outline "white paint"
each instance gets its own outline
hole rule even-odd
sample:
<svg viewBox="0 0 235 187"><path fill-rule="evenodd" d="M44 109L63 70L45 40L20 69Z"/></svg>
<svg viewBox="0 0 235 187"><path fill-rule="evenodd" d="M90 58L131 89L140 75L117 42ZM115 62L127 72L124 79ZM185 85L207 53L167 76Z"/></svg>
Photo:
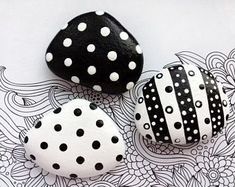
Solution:
<svg viewBox="0 0 235 187"><path fill-rule="evenodd" d="M101 28L100 32L102 36L107 37L110 33L110 29L108 27L105 27Z"/></svg>
<svg viewBox="0 0 235 187"><path fill-rule="evenodd" d="M117 58L117 53L114 51L110 51L107 56L110 61L115 61Z"/></svg>
<svg viewBox="0 0 235 187"><path fill-rule="evenodd" d="M95 50L95 45L93 44L89 44L87 47L87 51L90 52L94 52Z"/></svg>
<svg viewBox="0 0 235 187"><path fill-rule="evenodd" d="M70 58L66 58L64 61L64 65L68 67L70 67L72 64L72 59Z"/></svg>
<svg viewBox="0 0 235 187"><path fill-rule="evenodd" d="M72 76L71 79L72 82L76 83L80 83L80 79L76 76Z"/></svg>
<svg viewBox="0 0 235 187"><path fill-rule="evenodd" d="M77 28L78 30L78 31L82 32L86 30L87 26L87 24L83 22L79 23Z"/></svg>
<svg viewBox="0 0 235 187"><path fill-rule="evenodd" d="M140 46L138 44L136 47L136 50L138 54L142 54L142 50Z"/></svg>
<svg viewBox="0 0 235 187"><path fill-rule="evenodd" d="M115 72L112 72L109 77L111 81L115 82L116 81L119 79L119 74Z"/></svg>
<svg viewBox="0 0 235 187"><path fill-rule="evenodd" d="M88 74L93 75L96 73L96 67L94 66L89 66L87 70Z"/></svg>
<svg viewBox="0 0 235 187"><path fill-rule="evenodd" d="M136 67L136 63L134 61L130 61L132 62L129 62L128 66L130 70L134 70Z"/></svg>
<svg viewBox="0 0 235 187"><path fill-rule="evenodd" d="M96 15L100 16L104 14L105 12L101 10L98 10L94 13L96 13Z"/></svg>
<svg viewBox="0 0 235 187"><path fill-rule="evenodd" d="M120 38L123 40L127 40L129 37L129 36L126 32L122 31L120 34Z"/></svg>
<svg viewBox="0 0 235 187"><path fill-rule="evenodd" d="M93 89L97 91L102 91L102 87L99 85L95 85L94 84Z"/></svg>
<svg viewBox="0 0 235 187"><path fill-rule="evenodd" d="M127 82L126 89L128 90L132 89L134 86L134 82L129 82L128 84Z"/></svg>
<svg viewBox="0 0 235 187"><path fill-rule="evenodd" d="M70 47L72 44L72 40L69 38L65 38L67 39L64 39L63 43L64 47Z"/></svg>
<svg viewBox="0 0 235 187"><path fill-rule="evenodd" d="M49 52L46 54L46 61L49 62L53 60L53 54Z"/></svg>

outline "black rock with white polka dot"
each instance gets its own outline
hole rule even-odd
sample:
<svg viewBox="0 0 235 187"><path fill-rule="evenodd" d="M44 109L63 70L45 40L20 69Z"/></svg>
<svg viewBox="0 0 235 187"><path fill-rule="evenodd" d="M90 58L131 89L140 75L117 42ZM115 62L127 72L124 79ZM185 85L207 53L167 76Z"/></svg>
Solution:
<svg viewBox="0 0 235 187"><path fill-rule="evenodd" d="M101 91L106 93L117 94L122 93L132 88L139 78L141 74L143 66L143 58L142 51L138 43L131 33L126 30L114 17L106 13L91 12L79 16L69 21L65 28L61 29L49 46L46 53L46 59L48 66L55 74L64 79L92 88L97 91Z"/></svg>

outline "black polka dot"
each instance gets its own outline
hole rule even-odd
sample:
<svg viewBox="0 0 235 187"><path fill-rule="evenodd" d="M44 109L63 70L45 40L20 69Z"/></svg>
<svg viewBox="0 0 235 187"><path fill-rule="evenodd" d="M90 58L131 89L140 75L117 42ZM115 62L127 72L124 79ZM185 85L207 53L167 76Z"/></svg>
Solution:
<svg viewBox="0 0 235 187"><path fill-rule="evenodd" d="M74 110L74 115L76 116L80 116L82 113L81 109L77 108Z"/></svg>
<svg viewBox="0 0 235 187"><path fill-rule="evenodd" d="M58 108L53 111L56 115L57 114L61 112L61 107Z"/></svg>
<svg viewBox="0 0 235 187"><path fill-rule="evenodd" d="M204 122L207 124L211 123L210 122L210 119L209 118L205 118Z"/></svg>
<svg viewBox="0 0 235 187"><path fill-rule="evenodd" d="M166 88L165 86L165 90L167 93L171 93L173 89L171 86L167 86Z"/></svg>
<svg viewBox="0 0 235 187"><path fill-rule="evenodd" d="M224 101L222 102L224 107L228 106L227 105L227 101L226 100L222 100Z"/></svg>
<svg viewBox="0 0 235 187"><path fill-rule="evenodd" d="M202 140L205 140L207 137L207 135L203 135L202 138Z"/></svg>
<svg viewBox="0 0 235 187"><path fill-rule="evenodd" d="M143 97L141 97L138 99L138 103L141 104L143 101Z"/></svg>
<svg viewBox="0 0 235 187"><path fill-rule="evenodd" d="M147 130L150 128L150 125L147 123L144 124L144 129Z"/></svg>
<svg viewBox="0 0 235 187"><path fill-rule="evenodd" d="M175 122L174 125L174 126L176 129L180 129L182 126L183 125L179 122Z"/></svg>
<svg viewBox="0 0 235 187"><path fill-rule="evenodd" d="M199 108L202 107L202 102L198 100L195 102L195 106Z"/></svg>
<svg viewBox="0 0 235 187"><path fill-rule="evenodd" d="M165 111L169 114L173 113L173 108L171 106L167 106L165 109Z"/></svg>
<svg viewBox="0 0 235 187"><path fill-rule="evenodd" d="M53 168L57 170L60 169L60 165L56 163L55 162L52 166Z"/></svg>
<svg viewBox="0 0 235 187"><path fill-rule="evenodd" d="M135 118L136 120L140 120L141 116L139 113L136 113Z"/></svg>
<svg viewBox="0 0 235 187"><path fill-rule="evenodd" d="M64 152L65 151L66 151L68 147L67 146L65 143L62 143L59 147L60 150Z"/></svg>
<svg viewBox="0 0 235 187"><path fill-rule="evenodd" d="M121 155L117 155L116 157L116 161L120 162L123 158L123 156Z"/></svg>
<svg viewBox="0 0 235 187"><path fill-rule="evenodd" d="M42 142L40 145L41 149L47 149L48 148L48 144L46 142Z"/></svg>
<svg viewBox="0 0 235 187"><path fill-rule="evenodd" d="M200 84L199 87L202 91L205 87L203 84Z"/></svg>
<svg viewBox="0 0 235 187"><path fill-rule="evenodd" d="M70 174L70 178L76 178L79 177L75 174Z"/></svg>
<svg viewBox="0 0 235 187"><path fill-rule="evenodd" d="M117 143L119 140L117 136L113 136L111 139L112 143Z"/></svg>
<svg viewBox="0 0 235 187"><path fill-rule="evenodd" d="M156 76L156 78L160 79L164 76L163 75L162 73L158 73Z"/></svg>
<svg viewBox="0 0 235 187"><path fill-rule="evenodd" d="M54 127L54 130L58 132L61 131L62 127L60 124L56 124Z"/></svg>
<svg viewBox="0 0 235 187"><path fill-rule="evenodd" d="M84 130L82 129L78 129L76 133L78 137L80 137L84 135Z"/></svg>
<svg viewBox="0 0 235 187"><path fill-rule="evenodd" d="M96 122L96 126L100 128L101 127L104 125L103 120L97 120Z"/></svg>
<svg viewBox="0 0 235 187"><path fill-rule="evenodd" d="M38 121L36 125L35 124L35 128L37 128L37 129L41 127L42 124L41 121Z"/></svg>
<svg viewBox="0 0 235 187"><path fill-rule="evenodd" d="M96 140L94 141L93 141L92 145L93 149L99 149L100 147L100 142Z"/></svg>
<svg viewBox="0 0 235 187"><path fill-rule="evenodd" d="M83 164L85 160L82 156L78 156L76 160L77 163L79 164Z"/></svg>
<svg viewBox="0 0 235 187"><path fill-rule="evenodd" d="M29 139L27 135L24 139L24 143L27 143Z"/></svg>
<svg viewBox="0 0 235 187"><path fill-rule="evenodd" d="M194 76L195 74L195 72L191 70L188 72L189 76Z"/></svg>
<svg viewBox="0 0 235 187"><path fill-rule="evenodd" d="M146 134L146 138L150 139L151 141L152 137L152 136L148 134Z"/></svg>
<svg viewBox="0 0 235 187"><path fill-rule="evenodd" d="M30 157L32 160L36 160L35 156L31 154Z"/></svg>
<svg viewBox="0 0 235 187"><path fill-rule="evenodd" d="M229 114L226 115L226 120L230 119L229 118Z"/></svg>
<svg viewBox="0 0 235 187"><path fill-rule="evenodd" d="M95 169L98 170L102 170L103 168L103 164L102 163L99 163L95 164Z"/></svg>
<svg viewBox="0 0 235 187"><path fill-rule="evenodd" d="M97 109L97 105L94 103L90 103L89 107L90 107L91 110L93 110Z"/></svg>

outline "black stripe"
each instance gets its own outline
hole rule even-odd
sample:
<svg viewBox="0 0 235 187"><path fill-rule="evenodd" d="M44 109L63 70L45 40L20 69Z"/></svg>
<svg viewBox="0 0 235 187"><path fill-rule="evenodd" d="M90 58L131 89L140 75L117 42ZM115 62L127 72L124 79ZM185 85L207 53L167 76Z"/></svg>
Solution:
<svg viewBox="0 0 235 187"><path fill-rule="evenodd" d="M203 78L206 90L208 102L210 113L210 117L208 117L211 122L212 126L212 136L216 135L222 129L224 125L224 116L221 99L219 90L216 82L212 74L208 71L201 68L199 68Z"/></svg>
<svg viewBox="0 0 235 187"><path fill-rule="evenodd" d="M183 66L179 65L168 68L173 82L176 97L180 111L183 122L184 131L186 140L186 143L192 143L200 140L200 133L199 128L196 111L195 108L193 98L191 92L191 90L187 76ZM199 132L195 134L194 131L195 131ZM176 74L178 74L181 76L176 76ZM180 103L183 102L183 104Z"/></svg>
<svg viewBox="0 0 235 187"><path fill-rule="evenodd" d="M159 142L172 143L172 141L169 132L166 122L163 109L161 103L159 96L154 79L154 77L144 86L143 90L143 94L145 102L146 108L151 124L152 130L156 140L157 141ZM160 73L156 76L161 77L164 75L161 73ZM151 89L155 89L155 91L151 93ZM154 125L152 125L153 122L157 123ZM148 110L149 107L151 107L151 110ZM157 136L157 134L158 133L161 135ZM154 101L153 98L153 97L155 97ZM165 137L168 137L166 140ZM156 117L157 115L157 119Z"/></svg>

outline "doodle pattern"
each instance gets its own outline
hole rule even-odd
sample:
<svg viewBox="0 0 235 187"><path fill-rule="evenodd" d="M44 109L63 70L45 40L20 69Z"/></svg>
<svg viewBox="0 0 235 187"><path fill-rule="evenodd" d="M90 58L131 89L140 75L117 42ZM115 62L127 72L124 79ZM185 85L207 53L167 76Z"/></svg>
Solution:
<svg viewBox="0 0 235 187"><path fill-rule="evenodd" d="M157 71L148 71L143 73L140 80L134 89L120 96L115 96L98 93L87 88L79 86L60 80L51 80L30 84L17 84L9 81L4 75L5 67L0 67L0 94L3 95L0 114L0 187L36 187L67 187L96 187L100 186L111 187L121 186L136 187L146 187L150 186L155 187L207 187L212 186L227 187L233 187L235 182L235 161L234 157L235 153L235 48L228 55L218 52L213 52L209 54L204 58L194 53L186 51L175 54L180 60L174 64L194 64L207 70L213 74L223 85L228 96L231 107L227 126L211 140L205 140L201 143L195 143L183 146L167 144L157 144L143 138L136 130L133 113L136 100L143 86ZM75 98L84 98L94 102L108 114L117 124L126 144L126 154L124 160L115 169L103 175L85 179L70 179L53 175L45 171L33 163L25 154L22 141L25 136L26 131L39 121L40 118L47 112L58 107Z"/></svg>

